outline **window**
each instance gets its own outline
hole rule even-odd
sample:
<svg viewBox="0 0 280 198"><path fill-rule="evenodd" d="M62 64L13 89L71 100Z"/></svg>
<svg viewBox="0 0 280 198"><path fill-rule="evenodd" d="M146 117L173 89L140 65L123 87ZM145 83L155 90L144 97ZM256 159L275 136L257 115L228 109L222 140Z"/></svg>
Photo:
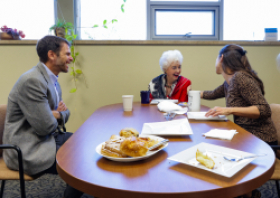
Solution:
<svg viewBox="0 0 280 198"><path fill-rule="evenodd" d="M148 28L149 26L148 34L148 38L156 40L157 39L165 39L192 40L218 40L222 38L222 31L219 31L222 23L222 2L217 0L199 1L190 0L173 1L167 1L148 0Z"/></svg>
<svg viewBox="0 0 280 198"><path fill-rule="evenodd" d="M49 28L53 25L55 20L54 7L54 0L46 0L42 1L34 0L11 0L7 1L1 1L0 12L0 27L5 25L13 29L22 30L26 36L25 39L39 39L44 36L49 34Z"/></svg>
<svg viewBox="0 0 280 198"><path fill-rule="evenodd" d="M205 35L210 36L215 35L214 26L214 21L215 13L214 11L188 10L183 10L179 9L175 10L167 9L169 10L165 10L159 9L161 10L155 10L156 26L155 31L155 35L158 36L174 35L178 36L183 35L187 36L198 35Z"/></svg>
<svg viewBox="0 0 280 198"><path fill-rule="evenodd" d="M82 39L109 40L146 40L146 0L128 0L125 2L122 0L80 0L80 18L77 19L80 20L80 25L78 29ZM123 6L124 12L122 12L122 4ZM93 26L98 25L98 28ZM106 20L105 24L102 23ZM117 21L113 20L116 19Z"/></svg>
<svg viewBox="0 0 280 198"><path fill-rule="evenodd" d="M264 28L278 28L278 38L279 40L280 22L280 13L279 15L280 1L278 0L228 0L224 0L224 40L264 40Z"/></svg>
<svg viewBox="0 0 280 198"><path fill-rule="evenodd" d="M264 28L278 28L278 37L280 40L280 16L279 12L280 0L178 0L174 1L170 0L125 0L82 0L72 0L75 4L75 23L79 37L83 39L108 40L177 40L264 40ZM6 25L11 28L23 31L26 36L25 39L37 39L41 38L49 33L49 29L54 23L57 15L55 3L58 1L63 9L58 11L69 18L73 15L72 5L67 8L68 1L62 0L10 0L8 1L1 1L0 12L0 27ZM122 12L121 7L124 3L124 12ZM103 22L104 20L108 20L104 26ZM98 24L98 28L93 26Z"/></svg>

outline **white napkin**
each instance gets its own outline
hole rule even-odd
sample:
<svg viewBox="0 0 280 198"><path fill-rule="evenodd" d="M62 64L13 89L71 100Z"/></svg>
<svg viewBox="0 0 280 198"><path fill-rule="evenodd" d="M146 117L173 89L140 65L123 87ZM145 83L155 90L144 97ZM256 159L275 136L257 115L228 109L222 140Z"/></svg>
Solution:
<svg viewBox="0 0 280 198"><path fill-rule="evenodd" d="M183 114L187 112L188 108L182 108L182 107L178 105L173 103L174 102L167 101L163 101L161 102L160 102L157 106L159 110L165 112L169 113L170 112L179 114Z"/></svg>
<svg viewBox="0 0 280 198"><path fill-rule="evenodd" d="M209 131L210 132L204 133L205 138L206 137L216 138L220 139L231 140L235 134L239 133L235 131L237 130L225 130L213 129Z"/></svg>

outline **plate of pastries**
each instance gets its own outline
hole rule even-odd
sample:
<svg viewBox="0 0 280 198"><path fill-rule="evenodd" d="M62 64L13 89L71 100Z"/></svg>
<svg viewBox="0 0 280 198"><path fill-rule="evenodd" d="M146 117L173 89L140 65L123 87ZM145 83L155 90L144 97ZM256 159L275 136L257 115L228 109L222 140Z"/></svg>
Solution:
<svg viewBox="0 0 280 198"><path fill-rule="evenodd" d="M169 145L167 142L158 146L158 147L152 149L148 149L160 142L164 140L164 138L158 136L150 135L139 135L138 131L132 128L125 128L120 131L118 135L115 134L110 137L110 139L100 144L96 148L96 152L102 156L110 160L124 162L128 162L142 160L147 158L155 154Z"/></svg>

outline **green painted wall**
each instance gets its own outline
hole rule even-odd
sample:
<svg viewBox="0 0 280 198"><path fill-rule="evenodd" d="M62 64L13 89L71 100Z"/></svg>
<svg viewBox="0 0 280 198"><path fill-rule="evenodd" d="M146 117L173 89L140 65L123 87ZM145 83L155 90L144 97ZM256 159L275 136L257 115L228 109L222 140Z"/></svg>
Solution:
<svg viewBox="0 0 280 198"><path fill-rule="evenodd" d="M184 57L182 68L182 75L192 80L193 90L211 90L215 88L223 82L223 77L215 74L215 62L220 46L171 46L121 45L77 45L77 51L81 52L76 65L81 67L85 73L88 86L87 89L82 81L78 81L78 89L77 93L72 94L68 91L75 85L70 75L61 73L59 79L63 92L63 99L71 112L71 116L67 126L68 131L75 132L82 124L96 109L105 105L122 102L121 96L125 94L130 94L134 95L134 101L140 101L140 90L147 90L148 84L152 78L160 74L159 59L163 51L171 49L177 49L181 51ZM7 103L7 97L12 87L20 75L38 63L38 59L34 45L0 45L1 64L0 103ZM265 86L266 98L269 103L280 103L280 74L276 68L276 57L280 51L280 46L243 46L248 51L247 55L254 69L257 71ZM202 101L202 104L212 107L217 105L221 106L225 106L224 98L216 101Z"/></svg>

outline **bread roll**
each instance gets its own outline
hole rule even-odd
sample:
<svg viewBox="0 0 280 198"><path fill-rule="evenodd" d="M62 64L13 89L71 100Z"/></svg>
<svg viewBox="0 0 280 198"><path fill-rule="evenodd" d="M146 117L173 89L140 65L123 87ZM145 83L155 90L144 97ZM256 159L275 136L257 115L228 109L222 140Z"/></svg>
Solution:
<svg viewBox="0 0 280 198"><path fill-rule="evenodd" d="M125 138L126 137L122 137L118 135L112 135L110 138L111 141L116 142L122 142Z"/></svg>
<svg viewBox="0 0 280 198"><path fill-rule="evenodd" d="M148 150L148 145L147 141L143 141L140 139L133 136L127 138L121 143L120 148L121 152L129 156L134 157L145 156Z"/></svg>
<svg viewBox="0 0 280 198"><path fill-rule="evenodd" d="M131 136L139 137L137 136L139 136L139 132L136 130L132 128L125 128L121 130L119 134L121 136L127 138Z"/></svg>
<svg viewBox="0 0 280 198"><path fill-rule="evenodd" d="M196 160L206 167L210 169L214 168L215 163L213 159L212 159L208 156L203 154L202 152L197 149L196 156Z"/></svg>

